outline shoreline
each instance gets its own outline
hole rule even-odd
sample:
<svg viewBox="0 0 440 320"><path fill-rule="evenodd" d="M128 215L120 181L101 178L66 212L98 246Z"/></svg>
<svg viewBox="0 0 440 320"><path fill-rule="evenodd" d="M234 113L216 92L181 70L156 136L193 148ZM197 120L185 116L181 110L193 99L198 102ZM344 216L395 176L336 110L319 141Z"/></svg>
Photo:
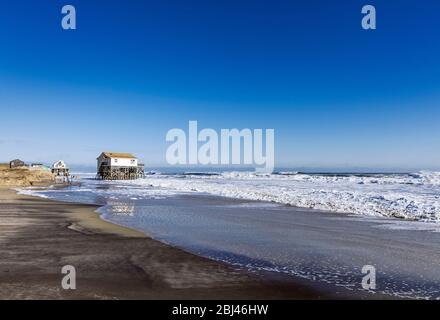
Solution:
<svg viewBox="0 0 440 320"><path fill-rule="evenodd" d="M2 285L0 292L0 299L325 299L338 298L327 290L320 290L292 277L283 277L275 275L256 275L213 260L195 255L153 239L139 231L111 223L102 219L95 210L101 206L62 202L31 196L17 194L15 190L7 188L0 188L0 229L2 248L0 252L0 281ZM77 290L62 290L61 285L61 267L68 264L75 266L77 274Z"/></svg>

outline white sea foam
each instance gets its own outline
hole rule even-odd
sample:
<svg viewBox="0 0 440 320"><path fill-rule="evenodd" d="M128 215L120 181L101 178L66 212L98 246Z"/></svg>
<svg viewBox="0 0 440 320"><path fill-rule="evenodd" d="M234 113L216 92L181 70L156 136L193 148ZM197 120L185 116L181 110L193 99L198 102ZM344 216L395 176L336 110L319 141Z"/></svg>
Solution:
<svg viewBox="0 0 440 320"><path fill-rule="evenodd" d="M263 174L250 172L198 173L172 174L155 174L149 175L144 179L128 181L113 181L107 182L85 179L82 186L69 188L68 193L75 192L83 194L89 193L112 200L158 199L171 196L177 193L187 192L192 193L196 192L241 199L265 201L301 207L371 216L395 217L428 222L440 222L440 172L423 171L419 173L411 174L307 174L292 172L285 172L274 174ZM35 189L20 191L24 194L46 195L51 194L53 198L61 199L57 194L64 194L67 198L66 189L53 189L49 192L41 192ZM82 196L78 201L85 201Z"/></svg>
<svg viewBox="0 0 440 320"><path fill-rule="evenodd" d="M153 175L141 180L125 182L122 183L140 186L150 186L176 192L200 192L229 197L253 200L268 201L295 206L372 216L380 216L404 218L429 222L440 222L440 172L422 172L415 174L385 174L363 175L328 175L291 173L275 174L263 174L244 172L228 172L215 175L184 174L180 175Z"/></svg>

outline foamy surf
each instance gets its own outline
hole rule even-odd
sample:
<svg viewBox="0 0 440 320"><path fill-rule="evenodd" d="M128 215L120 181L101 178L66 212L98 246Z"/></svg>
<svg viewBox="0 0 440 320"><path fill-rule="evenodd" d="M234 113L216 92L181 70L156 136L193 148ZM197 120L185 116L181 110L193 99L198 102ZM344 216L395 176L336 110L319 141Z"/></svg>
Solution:
<svg viewBox="0 0 440 320"><path fill-rule="evenodd" d="M184 193L201 193L238 199L252 200L341 213L349 213L363 216L397 218L428 223L440 223L440 173L424 171L412 174L310 174L291 172L286 172L271 174L262 174L250 172L199 173L195 172L179 174L150 174L144 179L125 181L99 181L85 178L81 187L70 187L67 194L63 189L52 189L42 192L36 189L22 189L20 193L49 196L61 200L76 200L94 204L100 199L153 199L164 198ZM72 192L79 192L79 196L72 196Z"/></svg>
<svg viewBox="0 0 440 320"><path fill-rule="evenodd" d="M190 173L179 175L152 175L142 180L122 182L126 184L141 186L145 185L176 192L196 192L241 199L273 202L286 205L336 212L352 213L360 215L402 218L427 222L440 222L440 172L422 172L414 174L343 174L302 174L298 173L264 174L241 172L226 172L228 173L203 175Z"/></svg>

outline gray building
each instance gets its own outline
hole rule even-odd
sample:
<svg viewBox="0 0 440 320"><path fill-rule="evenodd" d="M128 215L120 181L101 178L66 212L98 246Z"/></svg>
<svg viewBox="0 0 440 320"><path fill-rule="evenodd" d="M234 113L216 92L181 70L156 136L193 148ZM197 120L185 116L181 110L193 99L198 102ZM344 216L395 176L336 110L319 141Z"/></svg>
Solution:
<svg viewBox="0 0 440 320"><path fill-rule="evenodd" d="M9 167L12 168L24 167L25 166L25 162L21 160L17 159L15 159L9 162Z"/></svg>

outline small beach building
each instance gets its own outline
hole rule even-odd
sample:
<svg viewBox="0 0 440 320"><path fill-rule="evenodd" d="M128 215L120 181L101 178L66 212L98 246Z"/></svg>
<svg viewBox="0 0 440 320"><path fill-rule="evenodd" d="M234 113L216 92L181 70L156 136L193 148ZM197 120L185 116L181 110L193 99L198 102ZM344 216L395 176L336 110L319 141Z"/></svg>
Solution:
<svg viewBox="0 0 440 320"><path fill-rule="evenodd" d="M63 160L59 160L53 164L51 170L51 172L57 176L63 176L67 177L70 176L70 170L69 168Z"/></svg>
<svg viewBox="0 0 440 320"><path fill-rule="evenodd" d="M131 180L140 178L144 176L144 166L141 164L139 164L137 157L130 153L106 152L102 152L100 156L97 159L97 178L105 180Z"/></svg>
<svg viewBox="0 0 440 320"><path fill-rule="evenodd" d="M51 172L54 174L56 183L70 183L72 182L70 174L70 170L69 168L63 160L58 160L53 164L51 168Z"/></svg>
<svg viewBox="0 0 440 320"><path fill-rule="evenodd" d="M25 162L21 160L17 159L15 159L9 162L9 167L12 168L24 167L25 166Z"/></svg>

